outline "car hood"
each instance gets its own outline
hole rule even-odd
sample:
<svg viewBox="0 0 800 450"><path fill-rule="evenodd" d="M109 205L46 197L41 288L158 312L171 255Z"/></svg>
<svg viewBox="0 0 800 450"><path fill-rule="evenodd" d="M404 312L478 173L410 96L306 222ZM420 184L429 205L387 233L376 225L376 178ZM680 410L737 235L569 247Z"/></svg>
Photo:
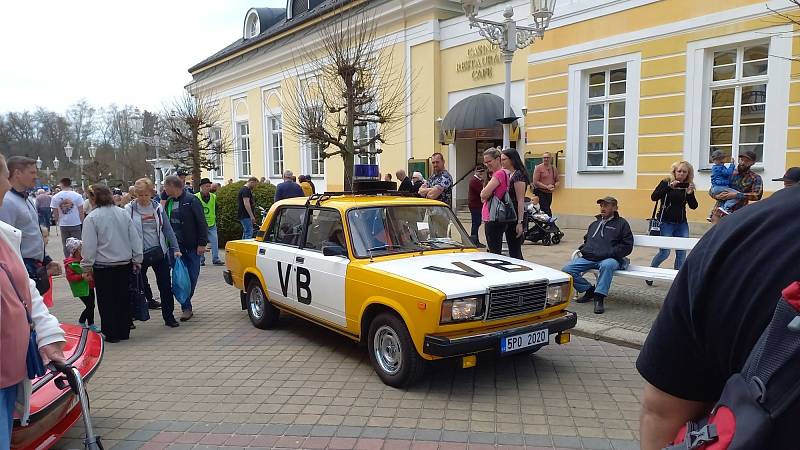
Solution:
<svg viewBox="0 0 800 450"><path fill-rule="evenodd" d="M565 282L569 280L569 275L561 271L530 262L495 254L483 252L460 252L453 253L422 255L367 264L368 268L378 270L421 283L444 293L448 298L485 293L488 287L492 287L541 280L552 282Z"/></svg>

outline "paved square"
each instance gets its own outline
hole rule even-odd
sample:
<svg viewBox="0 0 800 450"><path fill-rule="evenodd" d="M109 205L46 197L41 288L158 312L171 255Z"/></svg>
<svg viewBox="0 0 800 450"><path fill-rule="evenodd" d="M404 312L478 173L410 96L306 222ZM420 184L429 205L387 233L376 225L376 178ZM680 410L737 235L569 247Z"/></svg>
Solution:
<svg viewBox="0 0 800 450"><path fill-rule="evenodd" d="M152 319L133 330L130 341L107 345L101 367L88 384L95 423L107 449L260 448L334 448L343 449L442 448L547 448L638 449L639 394L642 382L634 367L637 350L577 337L565 347L551 344L534 355L504 358L483 354L476 369L462 370L449 361L433 364L421 383L405 391L385 386L373 372L365 349L342 336L284 314L277 329L264 331L253 327L239 305L238 292L223 282L220 267L203 267L195 299L195 317L174 330L164 326L158 311L152 311ZM76 322L83 305L71 297L64 278L54 280L56 290L54 312L63 322ZM79 422L55 448L81 448L82 426Z"/></svg>

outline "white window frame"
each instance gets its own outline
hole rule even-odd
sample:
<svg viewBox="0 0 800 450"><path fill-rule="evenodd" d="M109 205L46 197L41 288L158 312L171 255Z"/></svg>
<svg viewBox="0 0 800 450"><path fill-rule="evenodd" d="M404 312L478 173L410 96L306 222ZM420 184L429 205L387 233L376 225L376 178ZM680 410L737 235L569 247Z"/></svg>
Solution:
<svg viewBox="0 0 800 450"><path fill-rule="evenodd" d="M583 152L581 169L586 170L620 170L625 165L613 166L608 166L608 154L612 151L609 147L610 134L609 121L612 120L609 104L614 103L626 102L627 96L627 91L628 85L626 64L585 71L583 75L586 88L590 89L589 83L591 74L598 73L604 73L604 94L596 97L589 97L588 92L585 101L586 111L581 111L581 119L584 123L584 130L582 130L582 152ZM589 121L588 112L591 106L603 105L603 130L601 136L603 140L602 157L603 166L590 166L588 163L588 127ZM621 69L626 69L626 74L625 85L626 89L624 93L618 94L611 94L611 72ZM621 117L616 116L614 119L621 119L626 121L627 113ZM624 155L626 150L624 147L622 150ZM623 140L626 133L623 131ZM595 150L591 153L598 153ZM620 84L618 81L614 84ZM612 150L617 152L620 150Z"/></svg>
<svg viewBox="0 0 800 450"><path fill-rule="evenodd" d="M381 148L381 142L377 141L370 147L368 155L361 155L357 153L354 156L354 164L369 164L378 165L379 163L378 154L374 152ZM378 123L370 122L365 125L354 128L354 134L358 134L354 138L357 142L363 139L367 140L376 135L378 128Z"/></svg>
<svg viewBox="0 0 800 450"><path fill-rule="evenodd" d="M236 121L236 145L238 149L237 165L240 178L248 177L252 175L252 154L251 149L249 120ZM241 131L242 124L247 127L247 134L243 134ZM245 156L247 160L245 163Z"/></svg>
<svg viewBox="0 0 800 450"><path fill-rule="evenodd" d="M792 25L781 25L773 27L765 28L692 42L687 47L686 97L684 143L684 158L692 163L699 169L695 183L699 189L708 189L710 185L710 173L704 169L710 166L705 161L709 144L711 91L709 87L712 79L713 53L725 48L742 47L769 41L769 59L768 64L764 140L764 160L755 169L761 173L765 190L776 190L782 187L781 182L771 182L771 178L780 177L785 172L788 125L789 94L791 75L792 39Z"/></svg>
<svg viewBox="0 0 800 450"><path fill-rule="evenodd" d="M212 146L214 146L214 155L212 156L216 169L212 170L211 173L212 178L217 179L224 179L224 155L218 151L222 150L218 148L215 143L221 144L222 129L219 127L212 127L209 131L209 139Z"/></svg>
<svg viewBox="0 0 800 450"><path fill-rule="evenodd" d="M324 151L321 144L318 142L310 141L306 141L304 145L307 158L307 172L310 176L319 178L325 176L325 159L321 156ZM315 151L317 156L315 159ZM315 170L320 168L322 170Z"/></svg>
<svg viewBox="0 0 800 450"><path fill-rule="evenodd" d="M285 156L285 145L282 126L283 118L281 113L273 114L266 117L268 133L268 137L266 140L268 165L268 173L271 178L281 178L284 170ZM276 159L274 154L275 148L273 140L276 135L280 135L280 159ZM276 129L273 122L275 119L279 120L281 125L281 129ZM276 173L273 169L276 162L279 164L279 172Z"/></svg>
<svg viewBox="0 0 800 450"><path fill-rule="evenodd" d="M568 113L566 152L567 167L565 180L568 187L583 188L637 188L637 161L638 157L640 85L641 53L633 53L609 58L569 65ZM625 115L624 162L622 166L603 167L587 166L586 162L588 111L588 77L590 73L624 67L626 71ZM603 131L607 132L607 124Z"/></svg>

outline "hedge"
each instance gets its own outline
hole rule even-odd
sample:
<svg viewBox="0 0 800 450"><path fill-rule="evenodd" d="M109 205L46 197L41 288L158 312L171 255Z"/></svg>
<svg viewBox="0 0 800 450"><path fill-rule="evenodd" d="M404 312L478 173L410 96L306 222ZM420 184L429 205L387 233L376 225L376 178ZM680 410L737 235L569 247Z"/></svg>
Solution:
<svg viewBox="0 0 800 450"><path fill-rule="evenodd" d="M220 247L224 248L226 241L240 239L242 234L242 228L238 218L238 210L237 199L239 191L244 186L245 180L223 186L217 191L218 214L217 218L218 234ZM255 204L256 208L254 212L256 218L259 223L253 224L256 231L260 225L261 216L257 207L263 207L268 211L274 201L275 190L275 186L271 184L266 184L258 183L254 189Z"/></svg>

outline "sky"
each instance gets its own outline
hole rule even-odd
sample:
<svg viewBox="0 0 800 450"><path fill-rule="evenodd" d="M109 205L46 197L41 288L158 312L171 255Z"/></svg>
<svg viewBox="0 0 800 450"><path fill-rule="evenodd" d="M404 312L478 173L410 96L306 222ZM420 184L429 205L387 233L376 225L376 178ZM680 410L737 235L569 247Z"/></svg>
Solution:
<svg viewBox="0 0 800 450"><path fill-rule="evenodd" d="M158 111L172 99L182 94L184 86L192 80L187 69L241 37L245 15L250 7L286 7L283 0L225 0L139 0L131 2L90 0L5 1L0 16L0 40L3 44L3 56L0 62L0 112L33 110L40 106L61 113L82 97L97 107L114 103Z"/></svg>

